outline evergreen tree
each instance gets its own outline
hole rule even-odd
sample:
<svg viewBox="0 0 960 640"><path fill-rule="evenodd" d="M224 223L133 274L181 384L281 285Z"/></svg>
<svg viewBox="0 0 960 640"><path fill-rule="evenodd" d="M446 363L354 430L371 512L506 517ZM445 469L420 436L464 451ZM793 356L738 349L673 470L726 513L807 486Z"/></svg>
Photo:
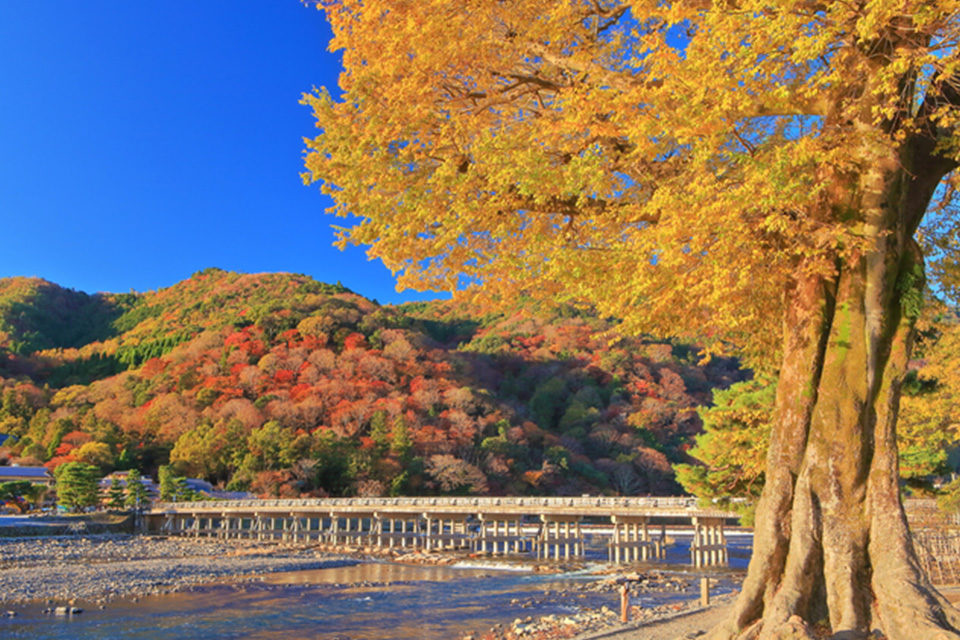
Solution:
<svg viewBox="0 0 960 640"><path fill-rule="evenodd" d="M122 485L117 477L113 477L108 491L108 508L115 510L121 510L124 506L124 500L125 496L124 489Z"/></svg>
<svg viewBox="0 0 960 640"><path fill-rule="evenodd" d="M198 501L204 499L204 495L199 492L192 489L187 485L187 479L182 476L176 476L174 480L175 489L174 496L175 501L180 502L187 502Z"/></svg>
<svg viewBox="0 0 960 640"><path fill-rule="evenodd" d="M149 499L149 495L141 477L140 471L136 469L132 469L128 472L126 484L126 493L125 506L136 511L141 511Z"/></svg>
<svg viewBox="0 0 960 640"><path fill-rule="evenodd" d="M158 468L159 496L162 501L167 501L176 500L177 486L177 480L180 479L176 477L170 465L163 465Z"/></svg>
<svg viewBox="0 0 960 640"><path fill-rule="evenodd" d="M54 473L56 480L57 503L73 512L97 505L99 498L99 489L97 483L99 476L98 467L82 462L68 462L57 467Z"/></svg>
<svg viewBox="0 0 960 640"><path fill-rule="evenodd" d="M388 414L384 411L377 411L372 416L370 422L370 436L374 443L375 447L375 455L379 458L384 456L390 447L390 436L386 420Z"/></svg>
<svg viewBox="0 0 960 640"><path fill-rule="evenodd" d="M26 511L29 505L28 496L33 485L28 481L9 481L0 483L0 502L12 503L21 513Z"/></svg>
<svg viewBox="0 0 960 640"><path fill-rule="evenodd" d="M399 457L402 463L408 457L413 445L408 426L403 416L398 415L394 421L390 446L391 451Z"/></svg>

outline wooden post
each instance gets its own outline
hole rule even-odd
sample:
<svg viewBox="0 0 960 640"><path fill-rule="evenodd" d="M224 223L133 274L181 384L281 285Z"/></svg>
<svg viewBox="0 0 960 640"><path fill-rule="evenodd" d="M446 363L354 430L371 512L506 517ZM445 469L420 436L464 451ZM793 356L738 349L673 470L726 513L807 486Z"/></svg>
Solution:
<svg viewBox="0 0 960 640"><path fill-rule="evenodd" d="M709 579L706 577L702 577L700 581L700 602L701 606L708 606L710 597L709 594Z"/></svg>
<svg viewBox="0 0 960 640"><path fill-rule="evenodd" d="M693 528L693 540L691 545L692 563L695 568L699 568L701 565L701 555L700 548L702 543L701 540L700 525L698 519L696 517L692 518Z"/></svg>
<svg viewBox="0 0 960 640"><path fill-rule="evenodd" d="M641 555L644 562L650 559L650 538L647 519L644 519L642 523L642 537L643 543Z"/></svg>
<svg viewBox="0 0 960 640"><path fill-rule="evenodd" d="M721 520L719 527L719 534L720 544L722 545L721 554L721 560L724 565L729 564L729 553L727 545L727 541L723 524L723 520Z"/></svg>
<svg viewBox="0 0 960 640"><path fill-rule="evenodd" d="M620 588L621 621L621 622L625 623L629 621L629 593L627 585L623 584Z"/></svg>
<svg viewBox="0 0 960 640"><path fill-rule="evenodd" d="M715 527L712 522L709 521L705 526L706 548L706 553L704 562L705 566L711 566L715 564L714 551L714 535Z"/></svg>
<svg viewBox="0 0 960 640"><path fill-rule="evenodd" d="M614 524L613 546L614 557L613 559L616 564L620 564L621 560L620 533L620 523L615 521Z"/></svg>
<svg viewBox="0 0 960 640"><path fill-rule="evenodd" d="M554 559L558 561L560 560L561 548L560 541L561 533L560 522L558 521L554 523Z"/></svg>

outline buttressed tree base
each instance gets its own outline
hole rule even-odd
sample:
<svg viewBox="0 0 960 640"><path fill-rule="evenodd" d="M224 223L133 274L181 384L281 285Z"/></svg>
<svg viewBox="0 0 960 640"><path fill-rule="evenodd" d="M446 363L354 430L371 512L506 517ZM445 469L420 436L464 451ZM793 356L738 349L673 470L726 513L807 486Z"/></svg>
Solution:
<svg viewBox="0 0 960 640"><path fill-rule="evenodd" d="M334 0L319 3L334 29L333 49L343 50L342 94L318 91L303 99L313 108L320 134L307 142L305 179L318 181L335 202L332 213L358 215L362 222L341 232L341 242L370 245L369 253L399 273L400 286L450 289L492 304L520 293L581 302L624 320L621 328L698 340L709 353L736 347L750 365L775 371L780 377L764 491L758 507L753 560L732 616L709 636L714 639L807 637L827 627L835 638L860 638L877 628L894 640L960 638L960 615L933 589L918 567L898 493L896 435L898 402L924 286L924 258L915 235L926 217L950 226L952 182L958 156L960 3L953 0L880 2L626 1Z"/></svg>

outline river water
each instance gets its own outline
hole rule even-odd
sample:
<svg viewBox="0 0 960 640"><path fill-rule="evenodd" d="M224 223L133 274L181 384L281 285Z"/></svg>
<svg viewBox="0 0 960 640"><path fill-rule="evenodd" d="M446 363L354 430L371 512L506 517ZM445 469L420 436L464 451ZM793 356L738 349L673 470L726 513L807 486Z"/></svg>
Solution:
<svg viewBox="0 0 960 640"><path fill-rule="evenodd" d="M148 597L136 602L118 599L103 610L87 606L82 614L64 619L43 614L41 605L20 607L16 618L0 619L0 639L117 639L172 640L225 638L277 639L315 638L329 640L451 640L470 632L482 632L496 624L508 625L513 619L552 614L571 614L583 608L618 607L617 594L576 590L586 581L600 579L586 570L549 575L531 573L529 562L490 563L466 561L459 566L431 567L366 562L344 567L271 574L256 582L210 585L172 594ZM653 593L640 599L644 607L697 598L699 573L690 573L690 587L684 592ZM672 546L666 563L646 566L660 570L689 572L684 563L684 543ZM716 594L736 588L727 571L712 574L722 578ZM734 568L746 563L737 552L732 561Z"/></svg>

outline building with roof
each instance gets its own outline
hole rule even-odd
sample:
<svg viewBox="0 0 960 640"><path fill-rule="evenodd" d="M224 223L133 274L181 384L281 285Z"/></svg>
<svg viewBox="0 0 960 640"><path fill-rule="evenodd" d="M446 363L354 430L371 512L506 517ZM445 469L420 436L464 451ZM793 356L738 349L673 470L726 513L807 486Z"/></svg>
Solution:
<svg viewBox="0 0 960 640"><path fill-rule="evenodd" d="M0 482L27 481L36 484L43 484L51 487L54 483L54 478L47 468L42 466L22 466L12 465L10 466L0 466Z"/></svg>
<svg viewBox="0 0 960 640"><path fill-rule="evenodd" d="M190 478L185 478L185 485L191 490L206 497L219 500L246 499L251 499L256 497L256 495L248 492L238 491L230 491L218 490L210 483L202 479Z"/></svg>
<svg viewBox="0 0 960 640"><path fill-rule="evenodd" d="M108 492L112 484L114 477L118 480L121 487L126 491L128 471L115 471L100 479L98 483L101 492L104 496ZM159 487L149 475L142 475L141 481L148 494L150 502L158 499L159 495Z"/></svg>

